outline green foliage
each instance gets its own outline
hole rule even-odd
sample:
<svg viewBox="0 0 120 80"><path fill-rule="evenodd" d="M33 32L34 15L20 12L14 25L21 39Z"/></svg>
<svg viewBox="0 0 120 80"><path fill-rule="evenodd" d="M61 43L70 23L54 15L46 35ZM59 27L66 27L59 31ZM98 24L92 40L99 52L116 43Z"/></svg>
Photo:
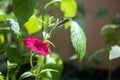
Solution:
<svg viewBox="0 0 120 80"><path fill-rule="evenodd" d="M120 57L120 46L116 45L115 45L110 48L112 48L109 52L109 60L115 59L119 57Z"/></svg>
<svg viewBox="0 0 120 80"><path fill-rule="evenodd" d="M0 73L0 80L5 80L5 76L1 74L1 71Z"/></svg>
<svg viewBox="0 0 120 80"><path fill-rule="evenodd" d="M75 17L77 10L77 5L75 1L76 0L62 0L61 2L61 6L60 6L62 11L64 12L64 16L67 17Z"/></svg>
<svg viewBox="0 0 120 80"><path fill-rule="evenodd" d="M37 0L12 0L13 5L12 3L13 6L13 10L16 17L21 27L22 26L23 26L24 23L28 21L28 20L32 15L34 12L35 6L36 8Z"/></svg>
<svg viewBox="0 0 120 80"><path fill-rule="evenodd" d="M107 38L106 41L108 44L115 44L117 41L117 35L118 37L117 33L117 29L120 27L117 25L113 24L110 24L103 26L101 30L101 34Z"/></svg>
<svg viewBox="0 0 120 80"><path fill-rule="evenodd" d="M45 69L41 70L40 74L47 72L51 72L51 71L55 72L59 72L57 70L51 69Z"/></svg>
<svg viewBox="0 0 120 80"><path fill-rule="evenodd" d="M5 15L1 15L0 13L0 22L4 22L5 20Z"/></svg>
<svg viewBox="0 0 120 80"><path fill-rule="evenodd" d="M58 80L60 77L62 73L62 69L63 69L63 62L62 59L57 54L53 53L53 51L49 57L46 58L52 58L52 60L46 59L47 61L46 61L45 68L49 68L54 70L57 70L55 72L50 72L49 74L52 74L51 78L52 77L52 80ZM54 60L54 61L53 60ZM57 72L56 72L57 71Z"/></svg>
<svg viewBox="0 0 120 80"><path fill-rule="evenodd" d="M9 49L8 47L7 54L9 62L15 63L20 65L21 63L22 65L22 57L19 51L17 51L19 50L13 47L10 47Z"/></svg>
<svg viewBox="0 0 120 80"><path fill-rule="evenodd" d="M25 26L27 30L28 34L32 34L38 32L40 29L41 31L41 26L39 25L38 18L34 15L33 14L25 24Z"/></svg>
<svg viewBox="0 0 120 80"><path fill-rule="evenodd" d="M3 45L5 41L4 35L2 34L0 34L0 45Z"/></svg>
<svg viewBox="0 0 120 80"><path fill-rule="evenodd" d="M79 59L82 60L85 54L86 48L86 40L84 26L85 28L85 23L83 17L79 17L79 18L75 17L76 15L77 11L77 4L75 0L51 0L50 2L46 0L43 0L43 3L39 10L40 10L40 14L39 15L39 11L36 10L37 15L34 12L36 5L38 2L38 0L12 0L12 4L5 6L7 7L12 5L14 14L14 16L9 15L5 12L3 12L7 10L0 10L0 32L1 30L0 39L0 44L1 46L2 44L3 48L0 46L0 55L5 54L3 53L7 54L7 67L8 69L6 78L8 79L6 80L16 80L17 73L19 72L20 68L23 64L30 63L31 67L30 69L22 74L19 79L21 80L22 79L29 77L35 78L37 80L58 80L60 77L62 73L63 66L63 62L59 55L58 55L53 52L49 53L51 54L45 57L37 54L32 53L31 57L30 55L30 51L26 50L24 47L23 43L24 43L23 39L33 34L38 37L38 35L34 34L39 31L40 31L40 38L42 33L42 38L44 42L48 43L54 46L54 44L49 40L48 40L51 36L51 34L54 30L59 28L64 25L66 30L70 25L71 23L70 31L71 29L71 40L73 44L73 48L74 47ZM64 16L63 19L57 19L53 16L51 16L45 12L47 12L48 6L54 3L57 3L60 2L60 7L62 12L63 11L64 12ZM84 11L83 8L82 8L79 6L80 11ZM74 20L70 22L71 19L69 18L74 17L73 19ZM0 73L0 79L4 78L3 77L2 75L2 78ZM13 37L12 35L18 36L16 37L18 38ZM83 12L82 12L83 14L85 13ZM26 29L26 30L23 29L27 28ZM28 34L26 32L27 30ZM10 33L12 32L13 34ZM15 45L10 45L13 44ZM29 58L30 56L30 60Z"/></svg>
<svg viewBox="0 0 120 80"><path fill-rule="evenodd" d="M9 76L7 76L9 80L15 80L16 78L16 76L22 63L22 57L18 50L17 49L13 47L9 47L7 51L8 63L7 64L8 68L8 72Z"/></svg>
<svg viewBox="0 0 120 80"><path fill-rule="evenodd" d="M24 72L20 77L20 80L34 75L33 74L31 71L26 71L28 72Z"/></svg>
<svg viewBox="0 0 120 80"><path fill-rule="evenodd" d="M85 34L86 26L85 19L81 16L77 16L72 19L77 22L83 30Z"/></svg>
<svg viewBox="0 0 120 80"><path fill-rule="evenodd" d="M8 26L9 26L11 30L15 35L16 36L18 36L20 29L19 24L13 19L7 19Z"/></svg>
<svg viewBox="0 0 120 80"><path fill-rule="evenodd" d="M12 18L12 16L4 14L1 15L0 13L0 22L5 22L7 18Z"/></svg>
<svg viewBox="0 0 120 80"><path fill-rule="evenodd" d="M83 4L79 3L77 3L78 10L84 17L85 15L85 9Z"/></svg>
<svg viewBox="0 0 120 80"><path fill-rule="evenodd" d="M71 23L70 29L71 35L71 39L73 46L74 47L77 54L80 59L81 60L82 60L86 52L86 37L84 32L82 28L81 29L81 24L80 26L77 22L73 21Z"/></svg>

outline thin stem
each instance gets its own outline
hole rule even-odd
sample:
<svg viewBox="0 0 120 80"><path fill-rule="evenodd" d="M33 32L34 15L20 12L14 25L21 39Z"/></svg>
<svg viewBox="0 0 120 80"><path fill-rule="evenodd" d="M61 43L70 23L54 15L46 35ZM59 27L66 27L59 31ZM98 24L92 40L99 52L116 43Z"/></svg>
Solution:
<svg viewBox="0 0 120 80"><path fill-rule="evenodd" d="M30 64L33 69L33 63L32 58L34 54L31 52L30 59Z"/></svg>
<svg viewBox="0 0 120 80"><path fill-rule="evenodd" d="M5 80L9 80L9 68L7 72L7 78L6 76L7 79Z"/></svg>
<svg viewBox="0 0 120 80"><path fill-rule="evenodd" d="M46 0L43 0L42 11L42 22L43 20L42 25L42 31L46 32L46 29L44 24L44 20L45 12L45 8ZM47 36L43 36L43 40L45 41L46 37ZM46 34L45 33L45 35L46 35Z"/></svg>
<svg viewBox="0 0 120 80"><path fill-rule="evenodd" d="M36 72L35 80L40 80L40 76L41 77L39 74L42 68L44 61L44 56L39 56L37 62L37 67L38 65L37 70L37 74Z"/></svg>
<svg viewBox="0 0 120 80"><path fill-rule="evenodd" d="M52 1L51 1L45 5L45 9L50 5L53 3L62 1L60 0L54 0Z"/></svg>
<svg viewBox="0 0 120 80"><path fill-rule="evenodd" d="M4 27L0 28L0 30L10 30L10 28L8 27Z"/></svg>
<svg viewBox="0 0 120 80"><path fill-rule="evenodd" d="M45 6L46 0L43 0L42 13L42 19L43 23L42 24L43 30L45 30L44 22L45 10Z"/></svg>

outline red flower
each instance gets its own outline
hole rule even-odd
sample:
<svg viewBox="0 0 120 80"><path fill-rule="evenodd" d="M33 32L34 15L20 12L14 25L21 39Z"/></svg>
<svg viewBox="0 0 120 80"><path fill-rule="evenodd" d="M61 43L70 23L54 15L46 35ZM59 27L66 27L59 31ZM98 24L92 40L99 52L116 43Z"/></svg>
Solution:
<svg viewBox="0 0 120 80"><path fill-rule="evenodd" d="M40 54L44 56L48 56L46 55L50 54L49 44L42 41L33 37L29 37L31 38L28 38L24 40L24 44L27 48L33 52L35 52Z"/></svg>

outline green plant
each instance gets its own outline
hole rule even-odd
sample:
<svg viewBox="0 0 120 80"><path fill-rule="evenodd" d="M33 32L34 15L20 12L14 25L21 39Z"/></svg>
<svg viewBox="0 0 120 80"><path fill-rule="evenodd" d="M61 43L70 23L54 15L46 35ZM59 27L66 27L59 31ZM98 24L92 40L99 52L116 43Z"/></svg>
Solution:
<svg viewBox="0 0 120 80"><path fill-rule="evenodd" d="M1 10L0 19L0 53L2 57L4 53L7 57L5 56L3 60L6 60L7 66L7 76L2 76L4 75L0 74L1 75L0 79L11 80L20 80L25 78L29 78L37 80L58 80L61 74L63 66L62 67L63 63L61 59L58 55L51 51L46 51L47 55L43 55L44 51L49 50L48 44L55 45L48 39L53 36L52 35L53 31L63 26L66 26L63 28L67 29L70 28L71 37L71 41L75 50L75 52L80 60L82 60L85 54L86 48L86 38L85 33L83 29L85 25L84 24L84 19L83 17L79 17L79 19L76 15L77 11L77 5L75 0L45 0L41 1L42 3L41 7L38 10L38 0L13 0L9 1L6 1L11 4L6 4L12 6L13 11L9 11L12 13L7 14L5 10L6 6ZM56 18L53 16L51 16L46 12L51 5L57 3L61 4L60 5L60 10L63 11L64 15L61 20L60 18ZM41 38L41 42L39 39L35 38L33 39L39 42L38 43L33 45L39 49L40 49L40 53L34 49L33 51L28 45L26 49L24 45L25 45L29 44L25 42L23 43L27 37L37 35L38 38ZM20 77L16 77L22 65L26 65L24 64L30 64L31 66L29 70L24 72ZM2 0L1 2L5 3L7 2ZM40 9L40 14L38 14L38 13ZM79 22L79 20L81 21L83 22ZM35 41L31 42L32 43Z"/></svg>

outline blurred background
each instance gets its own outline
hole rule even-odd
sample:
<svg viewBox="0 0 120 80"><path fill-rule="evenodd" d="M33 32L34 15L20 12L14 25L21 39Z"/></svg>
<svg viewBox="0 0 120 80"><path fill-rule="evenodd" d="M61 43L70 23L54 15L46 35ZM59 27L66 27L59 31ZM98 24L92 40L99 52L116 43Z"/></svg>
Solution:
<svg viewBox="0 0 120 80"><path fill-rule="evenodd" d="M77 0L79 3L80 4L85 8L83 8L84 10L85 18L85 22L86 28L85 26L86 31L87 41L87 52L86 54L90 56L91 55L97 51L97 50L102 49L108 46L108 44L106 42L106 37L101 34L101 29L104 25L109 24L111 24L113 20L119 19L120 17L120 4L119 6L120 1L118 0ZM70 39L69 34L70 36L69 30L68 30L61 29L57 30L52 38L52 41L54 41L55 46L56 44L55 51L59 53L65 62L70 62L68 61L72 62L68 59L74 54L74 50L70 41ZM110 62L112 65L112 67L110 68L115 69L117 66L118 68L119 62L120 64L120 59L116 59L111 61L109 61L106 53L102 53L104 54L100 55L103 59L104 60L104 64L100 65L95 65L90 62L92 61L88 62L90 63L90 66L97 68L108 69L108 65L105 64L108 64ZM81 13L78 13L79 16L82 16ZM79 65L77 61L76 64L77 65ZM52 12L51 13L52 15Z"/></svg>

